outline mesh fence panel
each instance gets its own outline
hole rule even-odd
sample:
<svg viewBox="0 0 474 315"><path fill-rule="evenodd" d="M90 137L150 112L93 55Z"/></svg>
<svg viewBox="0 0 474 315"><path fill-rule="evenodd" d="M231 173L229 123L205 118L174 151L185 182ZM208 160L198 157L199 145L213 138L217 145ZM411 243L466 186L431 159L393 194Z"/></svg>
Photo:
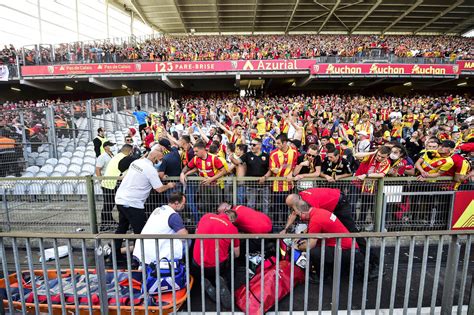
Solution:
<svg viewBox="0 0 474 315"><path fill-rule="evenodd" d="M285 225L289 212L285 200L289 193L296 193L312 187L326 188L338 188L347 196L355 223L360 230L372 230L376 225L377 217L381 217L381 228L390 231L442 230L449 229L454 198L451 181L423 182L405 180L383 181L383 195L377 191L378 187L376 182L371 193L367 192L363 183L351 179L333 183L320 180L296 182L291 190L278 192L274 186L282 179L268 180L262 183L255 179L231 177L222 178L214 185L201 185L201 178L189 176L185 186L181 184L177 178L166 179L176 183L176 188L163 193L158 193L152 190L145 204L146 215L150 215L157 207L167 204L169 195L174 191L183 191L187 198L186 207L181 213L186 227L193 231L201 217L207 213L215 213L219 204L224 201L234 205L245 205L268 214L277 230ZM88 209L92 203L87 197L86 177L64 178L54 174L52 178L5 178L0 180L0 195L2 199L2 214L0 222L3 229L54 231L68 232L80 227L89 228L90 221ZM115 203L115 192L121 181L109 178L105 179L93 178L96 221L101 232L114 232L118 221L118 213ZM118 181L114 189L105 189L101 187L104 181ZM53 166L48 164L40 170L46 173L48 166L53 172Z"/></svg>
<svg viewBox="0 0 474 315"><path fill-rule="evenodd" d="M385 204L385 228L389 231L426 230L443 230L450 229L448 225L454 200L453 187L453 182L448 180L434 181L408 181L392 181L384 182Z"/></svg>
<svg viewBox="0 0 474 315"><path fill-rule="evenodd" d="M72 179L60 178L62 179L35 179L25 178L12 180L4 179L0 180L0 195L2 199L1 208L1 230L6 231L59 232L76 232L78 229L90 232L90 223L88 209L86 184L85 180L76 178Z"/></svg>

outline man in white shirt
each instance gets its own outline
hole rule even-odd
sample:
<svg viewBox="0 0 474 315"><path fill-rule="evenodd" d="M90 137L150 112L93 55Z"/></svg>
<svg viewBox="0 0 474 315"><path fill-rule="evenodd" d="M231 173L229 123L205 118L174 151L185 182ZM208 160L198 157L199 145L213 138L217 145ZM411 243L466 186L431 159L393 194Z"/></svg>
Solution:
<svg viewBox="0 0 474 315"><path fill-rule="evenodd" d="M181 192L173 192L168 199L168 204L161 207L156 208L150 216L140 234L172 234L187 235L188 231L184 226L183 220L178 212L182 211L185 207L186 199L185 195ZM170 260L183 259L183 251L186 244L183 240L173 239L173 256L171 253L171 240L167 239L159 239L158 243L160 256L156 258L156 252L155 239L147 239L143 241L144 252L143 256L145 264L149 264L163 258ZM141 240L138 239L135 243L133 255L138 261L142 262Z"/></svg>
<svg viewBox="0 0 474 315"><path fill-rule="evenodd" d="M131 225L135 234L141 233L146 221L145 209L144 204L149 195L152 188L159 193L175 187L175 183L170 183L163 185L159 177L158 172L153 165L163 158L163 153L161 147L155 146L147 156L133 162L130 166L128 171L118 189L115 198L115 202L119 211L119 220L118 227L115 234L125 234ZM120 249L122 240L116 238L115 242L117 253L120 257Z"/></svg>
<svg viewBox="0 0 474 315"><path fill-rule="evenodd" d="M359 138L359 140L356 145L355 148L355 153L365 152L369 152L370 150L371 142L370 144L369 135L364 131L359 131L357 134Z"/></svg>
<svg viewBox="0 0 474 315"><path fill-rule="evenodd" d="M96 161L96 166L95 175L99 177L100 176L104 176L105 172L106 169L108 164L114 155L113 154L110 148L116 144L109 141L106 141L103 146L105 152L98 157Z"/></svg>

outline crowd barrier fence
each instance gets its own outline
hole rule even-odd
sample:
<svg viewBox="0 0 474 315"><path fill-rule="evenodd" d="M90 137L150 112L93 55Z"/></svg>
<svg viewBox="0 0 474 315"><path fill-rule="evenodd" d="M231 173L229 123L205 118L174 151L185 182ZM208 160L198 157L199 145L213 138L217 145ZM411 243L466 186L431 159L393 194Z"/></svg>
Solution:
<svg viewBox="0 0 474 315"><path fill-rule="evenodd" d="M54 45L32 45L24 46L21 50L21 58L24 65L72 64L91 63L111 63L134 62L144 62L157 61L145 59L140 56L136 59L132 59L120 52L110 52L99 47L88 48L90 44L94 45L94 42L76 42ZM309 58L305 56L298 57L302 59L315 59L321 63L364 63L368 62L389 63L432 64L451 64L456 62L456 58L444 57L400 57L383 49L375 48L363 51L353 56L348 57L344 56L317 56ZM124 45L133 45L137 41L134 39L128 43L122 42L117 44ZM114 43L110 41L104 44L111 44Z"/></svg>
<svg viewBox="0 0 474 315"><path fill-rule="evenodd" d="M6 143L0 140L0 176L19 176L30 166L36 166L43 167L49 158L59 160L64 152L75 152L79 146L87 147L96 136L98 127L104 128L108 134L120 133L130 127L135 126L136 121L132 113L138 105L147 112L162 112L168 109L170 105L171 92L164 91L119 97L95 99L62 103L46 106L2 111L2 116L5 120L6 126L10 128L11 132L5 136L15 141L13 147L6 147Z"/></svg>
<svg viewBox="0 0 474 315"><path fill-rule="evenodd" d="M452 178L446 177L430 182L421 182L414 178L385 178L371 183L374 187L373 193L362 193L359 187L364 184L353 177L332 183L322 180L306 180L297 182L293 191L277 193L273 192L273 184L287 179L271 178L261 185L257 178L245 177L223 177L216 185L206 186L200 184L201 177L189 177L184 187L177 178L166 179L177 184L175 189L160 194L152 191L145 205L145 210L148 215L157 207L167 203L167 198L171 191L183 191L187 197L186 209L181 212L186 227L193 230L201 216L206 213L215 212L219 203L225 201L234 205L246 205L270 215L276 230L281 229L285 225L289 209L284 202L287 194L314 187L337 188L341 190L351 208L355 222L361 231L411 231L444 230L450 229L455 195L456 191L452 190ZM118 221L118 211L115 206L114 198L110 191L104 195L101 185L105 183L116 183L120 177L87 177L35 178L0 178L1 213L0 226L3 231L63 232L65 233L79 231L95 233L108 225L110 234ZM472 186L467 185L460 188L473 191ZM102 213L112 213L113 221L107 216Z"/></svg>
<svg viewBox="0 0 474 315"><path fill-rule="evenodd" d="M431 231L427 232L401 232L346 234L273 234L251 235L153 235L63 234L49 235L37 233L0 233L0 249L3 279L0 280L4 311L28 313L35 312L53 313L130 314L150 314L157 313L192 314L212 312L219 314L225 310L237 314L265 314L293 314L337 313L344 310L348 313L374 313L472 314L474 310L474 298L472 252L473 231ZM159 284L156 293L150 289L153 280L148 276L143 252L147 252L158 261L161 259L159 242L167 242L171 245L171 262L176 257L172 245L182 241L184 245L182 260L185 268L185 280L180 290L172 286L171 292L163 292ZM217 263L212 276L194 261L197 256L203 261L204 250L194 250L186 245L193 241L198 244L215 241L217 252L208 255L219 257L219 240L229 239L231 248L240 244L240 257L231 249L228 264ZM314 239L322 245L312 250L307 249L299 253L307 258L299 263L288 263L298 254L293 246L283 254L280 247L281 239L289 244ZM225 284L230 291L230 304L224 310L218 293L214 302L206 296L205 271L208 279L214 279L217 293ZM255 249L275 258L273 266L265 270L265 259L253 264L250 258ZM118 259L115 241L123 242L126 260ZM138 239L141 252L138 263L133 257L132 243ZM366 246L363 252L358 247L359 238L366 238ZM370 274L374 264L379 264L374 278ZM174 284L178 276L172 267L171 279ZM351 246L343 248L341 243L348 238ZM254 270L257 278L252 280L250 270ZM281 292L286 292L286 297L277 299ZM334 240L335 246L326 246ZM162 279L157 273L157 282Z"/></svg>

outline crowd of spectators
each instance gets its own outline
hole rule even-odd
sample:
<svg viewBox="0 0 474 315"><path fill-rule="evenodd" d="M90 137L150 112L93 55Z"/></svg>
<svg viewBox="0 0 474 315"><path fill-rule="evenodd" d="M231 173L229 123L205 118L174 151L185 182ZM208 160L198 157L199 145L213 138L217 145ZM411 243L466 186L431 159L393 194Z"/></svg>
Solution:
<svg viewBox="0 0 474 315"><path fill-rule="evenodd" d="M163 182L167 177L180 175L180 185L186 185L189 206L196 222L201 214L214 211L220 202L232 199L232 193L222 176L255 177L259 182L247 183L238 181L237 202L269 213L275 222L283 222L285 197L297 188L302 189L309 179L318 179L326 186L342 188L348 195L362 197L362 205L373 207L376 187L376 178L414 176L430 185L434 178L445 176L453 178L447 189L472 189L474 156L474 101L470 97L458 95L433 96L419 95L410 97L347 95L338 94L322 95L297 95L253 97L241 97L231 94L212 94L204 96L185 96L172 102L172 109L165 113L134 114L140 117L141 135L145 151L159 143L165 153L165 157L158 167ZM192 173L204 178L201 183L187 181ZM354 179L350 186L340 180L352 175ZM270 181L268 177L285 177L284 181ZM358 220L365 221L364 213ZM352 205L356 205L359 200L353 200Z"/></svg>
<svg viewBox="0 0 474 315"><path fill-rule="evenodd" d="M54 45L53 54L46 44L37 49L25 49L25 64L50 63L52 58L57 62L78 62L91 63L135 61L189 61L234 60L285 59L303 59L332 56L337 57L365 57L372 56L380 58L397 57L410 57L439 58L444 60L473 59L473 39L459 36L410 36L392 35L388 36L374 35L267 35L223 36L205 36L164 36L137 42L117 44L107 40L81 43L62 44Z"/></svg>

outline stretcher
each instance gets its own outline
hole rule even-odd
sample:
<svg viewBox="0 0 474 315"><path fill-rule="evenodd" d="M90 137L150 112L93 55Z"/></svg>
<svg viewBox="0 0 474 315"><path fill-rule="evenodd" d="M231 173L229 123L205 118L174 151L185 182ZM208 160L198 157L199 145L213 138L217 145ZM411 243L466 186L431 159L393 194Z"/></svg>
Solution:
<svg viewBox="0 0 474 315"><path fill-rule="evenodd" d="M124 270L116 272L124 275L122 283L117 285L123 286L124 291L119 295L120 303L120 314L132 314L132 307L129 300L133 297L133 309L135 314L145 314L145 305L142 292L142 271L135 270L131 271L133 292L131 295L128 291L129 285L128 272ZM149 299L148 313L152 314L169 314L173 313L173 301L172 292L162 293L162 312L160 313L158 295L152 295ZM98 297L98 293L91 294L91 301L89 301L89 295L84 293L84 288L82 288L83 293L78 294L83 298L79 300L79 314L89 314L89 304L92 304L92 314L101 314L100 305ZM22 281L25 300L26 313L36 314L36 311L31 282L24 281L24 276L30 276L30 271L22 271ZM10 292L16 294L16 299L14 298L12 302L14 310L21 312L23 311L22 301L19 297L19 286L17 274L13 273L8 276ZM54 288L49 289L52 304L52 314L62 314L62 308L60 295L54 293ZM64 294L65 302L64 308L68 314L77 312L73 294ZM187 300L188 293L185 287L183 289L175 291L176 297L176 310L179 310ZM115 293L108 292L108 308L109 314L117 314L118 307L114 297ZM37 294L39 309L39 313L48 313L48 303L45 295ZM8 310L8 301L6 293L6 279L2 278L0 281L1 296L5 310ZM48 270L47 275L48 283L59 283L56 270ZM112 282L115 278L113 270L107 270L106 277L107 284L109 288L116 287L114 283ZM43 270L34 270L37 293L42 290L36 279L44 279L44 274ZM69 269L62 270L61 283L71 278L71 273ZM85 277L85 273L84 269L75 269L75 276L78 281ZM96 277L95 270L90 268L89 273L89 281L90 287ZM191 290L194 280L190 275L189 284ZM76 282L76 293L79 285Z"/></svg>

